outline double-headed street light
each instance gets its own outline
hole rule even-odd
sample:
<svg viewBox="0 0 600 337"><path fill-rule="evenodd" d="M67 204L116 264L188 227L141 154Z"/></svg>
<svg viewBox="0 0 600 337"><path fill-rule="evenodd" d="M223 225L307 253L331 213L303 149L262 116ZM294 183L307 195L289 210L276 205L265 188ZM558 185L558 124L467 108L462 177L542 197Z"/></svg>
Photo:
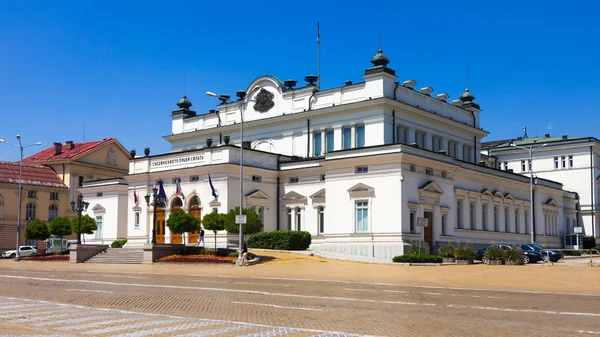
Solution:
<svg viewBox="0 0 600 337"><path fill-rule="evenodd" d="M144 196L147 206L148 207L152 206L153 208L153 217L152 238L151 243L156 245L156 215L157 207L163 207L163 202L162 198L158 197L158 188L154 187L152 190L153 201L151 203L150 200L150 195L146 195Z"/></svg>
<svg viewBox="0 0 600 337"><path fill-rule="evenodd" d="M241 219L243 212L243 146L244 141L243 134L243 113L244 105L250 101L245 99L247 95L246 91L241 90L236 92L238 99L235 103L237 104L240 110L240 158L239 162L240 168L240 190L239 215ZM229 101L230 97L229 95L218 95L212 92L206 92L206 96L217 97L221 102L221 104L225 104ZM239 256L240 262L242 257L243 235L243 224L239 220L239 243L240 247Z"/></svg>
<svg viewBox="0 0 600 337"><path fill-rule="evenodd" d="M537 145L534 143L530 145L526 146L520 146L513 143L509 143L511 147L515 147L523 149L529 152L529 160L528 167L529 165L530 185L530 215L531 237L531 244L534 244L535 237L534 236L534 217L533 212L534 212L533 189L533 175L532 170L533 162L532 164L533 156L533 152L539 148L548 146L547 143Z"/></svg>
<svg viewBox="0 0 600 337"><path fill-rule="evenodd" d="M80 195L77 197L77 201L71 201L71 208L73 211L78 213L78 234L77 245L81 245L81 222L82 212L85 212L89 206L89 202L87 202L83 201L83 197L84 196Z"/></svg>
<svg viewBox="0 0 600 337"><path fill-rule="evenodd" d="M20 235L21 219L22 197L22 174L23 152L24 148L35 146L39 146L43 144L41 142L37 142L33 144L23 146L22 144L20 135L16 135L16 139L18 140L18 144L9 142L4 140L5 139L0 139L0 143L4 143L15 146L20 148L19 174L18 200L17 228L16 253L15 260L20 260L20 253L19 249L20 243Z"/></svg>

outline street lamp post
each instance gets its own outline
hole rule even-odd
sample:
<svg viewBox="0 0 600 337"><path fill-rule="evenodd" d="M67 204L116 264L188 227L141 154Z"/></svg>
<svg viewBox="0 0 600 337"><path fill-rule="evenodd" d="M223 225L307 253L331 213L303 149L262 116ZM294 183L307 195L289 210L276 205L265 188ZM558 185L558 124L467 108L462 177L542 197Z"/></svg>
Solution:
<svg viewBox="0 0 600 337"><path fill-rule="evenodd" d="M77 245L81 245L81 222L82 212L87 211L88 205L89 207L89 202L87 202L83 201L83 197L84 196L80 195L77 197L77 201L72 201L71 204L71 209L76 212L78 213L78 232Z"/></svg>
<svg viewBox="0 0 600 337"><path fill-rule="evenodd" d="M36 143L24 146L22 144L20 135L16 135L16 139L18 140L18 144L13 143L3 140L5 139L0 139L0 143L4 143L12 145L18 147L20 150L19 173L18 201L17 228L16 251L16 255L15 260L20 260L20 253L19 249L20 243L20 235L21 219L22 197L22 174L23 152L24 148L35 146L39 146L43 143L37 141Z"/></svg>
<svg viewBox="0 0 600 337"><path fill-rule="evenodd" d="M530 183L529 181L530 189L530 215L531 237L531 244L534 244L534 216L533 211L534 213L533 189L533 175L532 170L533 162L532 164L533 157L533 153L537 148L544 147L548 145L547 143L536 146L532 144L528 146L519 146L511 142L510 146L520 148L525 150L529 152L529 161L528 163L529 167Z"/></svg>
<svg viewBox="0 0 600 337"><path fill-rule="evenodd" d="M238 99L236 102L240 111L240 162L239 160L240 168L240 193L239 212L240 218L243 214L243 144L244 140L243 135L243 111L244 105L250 102L246 98L246 91L241 90L236 92ZM243 225L240 220L239 229L239 244L240 248L239 253L239 260L241 261L242 257L243 235ZM229 100L230 96L228 95L221 95L217 98L224 104ZM215 93L211 92L206 92L206 95L213 97L218 97Z"/></svg>
<svg viewBox="0 0 600 337"><path fill-rule="evenodd" d="M152 190L153 201L151 203L150 200L150 195L145 195L144 197L146 201L146 203L148 207L152 206L153 208L153 218L152 237L151 242L152 244L156 244L156 215L157 207L162 206L162 201L158 196L158 188L154 187Z"/></svg>

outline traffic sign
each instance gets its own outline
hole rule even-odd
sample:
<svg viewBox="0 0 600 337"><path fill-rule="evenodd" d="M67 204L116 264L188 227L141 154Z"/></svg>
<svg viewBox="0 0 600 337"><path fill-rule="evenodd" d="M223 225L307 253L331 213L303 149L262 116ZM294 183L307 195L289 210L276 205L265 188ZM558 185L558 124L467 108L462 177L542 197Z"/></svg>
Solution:
<svg viewBox="0 0 600 337"><path fill-rule="evenodd" d="M246 215L236 215L235 223L238 224L246 224Z"/></svg>
<svg viewBox="0 0 600 337"><path fill-rule="evenodd" d="M581 227L574 227L574 233L579 233L577 234L582 233L583 233L583 228Z"/></svg>
<svg viewBox="0 0 600 337"><path fill-rule="evenodd" d="M427 227L429 223L427 218L419 218L421 217L417 218L417 226L420 227Z"/></svg>

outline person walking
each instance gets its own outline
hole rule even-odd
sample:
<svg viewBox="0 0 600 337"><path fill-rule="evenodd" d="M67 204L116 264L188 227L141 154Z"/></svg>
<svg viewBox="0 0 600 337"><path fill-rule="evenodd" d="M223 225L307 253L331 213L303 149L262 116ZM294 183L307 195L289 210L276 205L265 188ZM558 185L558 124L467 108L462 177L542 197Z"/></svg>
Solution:
<svg viewBox="0 0 600 337"><path fill-rule="evenodd" d="M248 261L247 257L248 249L246 244L244 242L244 244L241 249L242 255L242 259L240 263L240 266L248 266Z"/></svg>
<svg viewBox="0 0 600 337"><path fill-rule="evenodd" d="M205 232L202 226L200 227L200 231L198 239L198 248L200 245L201 242L203 247L204 246L205 246L204 236Z"/></svg>

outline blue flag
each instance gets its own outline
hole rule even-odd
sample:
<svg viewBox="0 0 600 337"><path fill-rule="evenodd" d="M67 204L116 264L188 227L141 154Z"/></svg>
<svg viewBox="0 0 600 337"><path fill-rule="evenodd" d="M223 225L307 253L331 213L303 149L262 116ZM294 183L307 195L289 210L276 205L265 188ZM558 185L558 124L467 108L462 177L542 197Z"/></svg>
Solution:
<svg viewBox="0 0 600 337"><path fill-rule="evenodd" d="M217 196L215 188L214 188L210 174L209 175L209 184L212 191L212 195L216 200L217 198Z"/></svg>
<svg viewBox="0 0 600 337"><path fill-rule="evenodd" d="M159 199L160 200L167 200L167 196L163 186L163 181L161 180L159 180L159 191L157 196Z"/></svg>

